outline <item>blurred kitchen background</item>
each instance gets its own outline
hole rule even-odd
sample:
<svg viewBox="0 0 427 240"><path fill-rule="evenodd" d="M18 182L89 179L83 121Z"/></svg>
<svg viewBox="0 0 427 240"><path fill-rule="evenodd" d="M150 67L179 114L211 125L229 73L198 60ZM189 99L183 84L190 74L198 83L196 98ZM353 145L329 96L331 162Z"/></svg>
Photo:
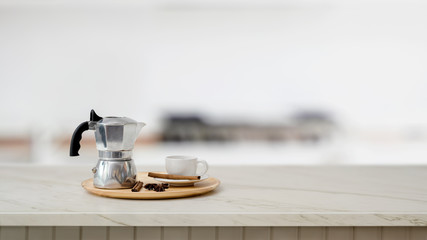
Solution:
<svg viewBox="0 0 427 240"><path fill-rule="evenodd" d="M0 0L0 163L95 164L98 158L92 131L84 134L80 157L70 158L68 154L71 134L81 122L89 120L89 113L92 108L101 116L126 116L147 123L135 145L134 158L137 164L162 164L165 156L176 154L195 155L217 164L427 164L427 2L419 0L341 0L218 0L148 1L125 0L104 1Z"/></svg>

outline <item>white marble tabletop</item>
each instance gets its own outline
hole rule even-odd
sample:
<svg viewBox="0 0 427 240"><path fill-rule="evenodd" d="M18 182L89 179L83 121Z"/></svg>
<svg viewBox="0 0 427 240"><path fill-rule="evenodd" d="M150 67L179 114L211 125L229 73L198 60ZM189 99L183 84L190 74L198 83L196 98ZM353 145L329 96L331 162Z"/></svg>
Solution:
<svg viewBox="0 0 427 240"><path fill-rule="evenodd" d="M17 225L36 226L427 226L427 166L282 166L212 166L208 173L222 181L220 187L213 192L200 196L188 198L164 200L132 200L107 198L91 195L80 186L81 181L91 177L91 166L78 166L0 165L0 225L7 226ZM138 166L139 171L164 170L160 167Z"/></svg>

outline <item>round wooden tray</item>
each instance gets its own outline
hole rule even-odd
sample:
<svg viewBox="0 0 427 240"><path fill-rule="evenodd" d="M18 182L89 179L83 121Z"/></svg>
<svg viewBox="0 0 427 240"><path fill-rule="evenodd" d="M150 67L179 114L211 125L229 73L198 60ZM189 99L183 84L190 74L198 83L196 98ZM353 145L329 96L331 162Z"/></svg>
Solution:
<svg viewBox="0 0 427 240"><path fill-rule="evenodd" d="M86 180L82 182L82 187L86 189L89 192L93 194L105 197L117 198L134 199L159 199L180 198L194 196L203 194L211 191L218 187L220 183L218 179L211 177L194 184L194 186L178 187L171 186L163 192L150 191L143 188L138 192L132 192L131 189L101 189L94 187L93 182L93 178ZM149 183L160 183L147 175L147 172L139 172L137 176L137 180L143 182L144 184Z"/></svg>

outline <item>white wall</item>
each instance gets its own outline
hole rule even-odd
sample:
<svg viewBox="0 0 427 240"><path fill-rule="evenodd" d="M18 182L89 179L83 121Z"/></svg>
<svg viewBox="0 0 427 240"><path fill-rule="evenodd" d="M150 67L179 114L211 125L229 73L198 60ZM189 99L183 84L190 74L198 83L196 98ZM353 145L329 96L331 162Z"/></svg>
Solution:
<svg viewBox="0 0 427 240"><path fill-rule="evenodd" d="M154 7L129 3L123 5L91 4L45 4L31 5L27 2L1 1L0 6L0 106L2 134L34 131L34 126L41 126L41 131L57 128L69 133L80 121L87 120L89 109L94 108L102 115L125 115L148 123L147 130L154 131L158 126L158 118L163 111L198 111L217 116L247 116L251 118L280 117L298 108L323 108L336 114L343 124L359 127L380 127L390 128L426 125L427 121L427 30L427 6L421 3L400 1L353 4L348 0L345 5L335 1L320 1L286 4L269 3L264 5L254 1L248 4L236 1L229 5L205 6L191 2L173 7L166 4Z"/></svg>

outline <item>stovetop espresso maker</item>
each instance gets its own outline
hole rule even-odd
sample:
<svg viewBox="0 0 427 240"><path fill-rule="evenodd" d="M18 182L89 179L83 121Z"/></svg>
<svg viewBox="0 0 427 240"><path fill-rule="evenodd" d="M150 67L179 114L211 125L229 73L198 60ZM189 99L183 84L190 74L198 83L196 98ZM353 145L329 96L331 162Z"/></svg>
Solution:
<svg viewBox="0 0 427 240"><path fill-rule="evenodd" d="M95 187L107 189L130 188L135 184L137 171L132 156L132 152L135 141L141 129L145 124L126 117L99 117L93 109L90 114L90 120L80 124L75 130L72 137L70 147L70 156L79 156L80 142L83 132L87 130L95 130L96 145L99 155L99 159L97 165L92 170L94 174L94 178L93 182Z"/></svg>

